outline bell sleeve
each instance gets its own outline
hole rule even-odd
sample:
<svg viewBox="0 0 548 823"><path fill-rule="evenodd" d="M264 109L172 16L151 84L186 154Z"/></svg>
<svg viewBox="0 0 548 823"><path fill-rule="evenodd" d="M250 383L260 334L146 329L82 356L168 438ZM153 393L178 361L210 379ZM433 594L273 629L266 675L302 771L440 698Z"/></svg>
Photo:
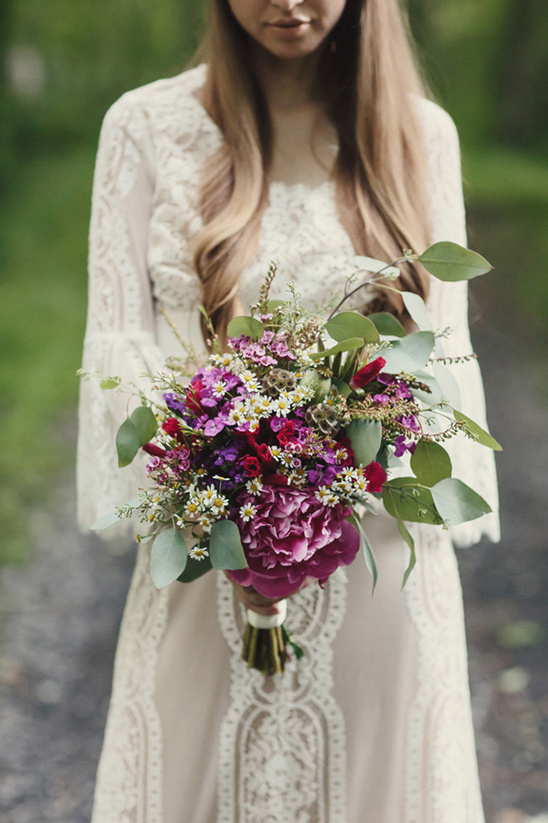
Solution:
<svg viewBox="0 0 548 823"><path fill-rule="evenodd" d="M432 242L452 241L465 246L467 241L458 135L454 123L448 114L430 101L423 101L422 114L427 156L427 181ZM476 520L453 527L451 531L454 542L461 547L473 545L485 535L494 541L500 540L498 509L498 495L494 456L491 450L463 436L458 436L444 444L450 454L453 466L453 476L459 478L484 497L492 508L492 512ZM456 357L472 353L468 317L468 282L446 283L432 278L428 306L434 329L438 331L449 329L451 334L442 342L445 356ZM460 393L460 410L487 430L485 398L480 368L476 359L448 366L456 379Z"/></svg>
<svg viewBox="0 0 548 823"><path fill-rule="evenodd" d="M145 111L127 95L114 104L105 117L100 138L93 188L89 254L89 305L83 355L83 370L121 378L122 382L140 384L143 373L153 373L163 366L165 358L156 342L152 294L147 268L147 238L154 188L154 151ZM143 478L142 459L136 459L136 465L118 469L115 442L116 431L128 412L128 396L113 390L102 390L97 379L92 378L81 382L77 458L78 519L82 529L88 529L98 519L133 497Z"/></svg>

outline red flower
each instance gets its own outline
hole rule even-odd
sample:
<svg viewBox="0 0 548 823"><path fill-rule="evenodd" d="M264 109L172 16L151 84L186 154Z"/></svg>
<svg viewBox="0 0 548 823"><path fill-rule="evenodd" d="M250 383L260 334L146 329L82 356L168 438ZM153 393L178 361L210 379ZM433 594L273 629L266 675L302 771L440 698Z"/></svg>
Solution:
<svg viewBox="0 0 548 823"><path fill-rule="evenodd" d="M247 477L256 477L260 475L261 471L261 467L259 461L256 457L252 456L247 456L243 459L244 467L244 471Z"/></svg>
<svg viewBox="0 0 548 823"><path fill-rule="evenodd" d="M201 393L204 384L200 378L197 378L192 381L186 394L185 404L188 409L198 415L203 414L203 409L200 403Z"/></svg>
<svg viewBox="0 0 548 823"><path fill-rule="evenodd" d="M174 437L178 437L181 433L180 425L178 419L173 417L171 417L166 419L162 425L163 430L169 435Z"/></svg>
<svg viewBox="0 0 548 823"><path fill-rule="evenodd" d="M278 433L277 438L280 445L285 446L294 439L293 437L295 430L294 424L292 420L287 420L282 427Z"/></svg>
<svg viewBox="0 0 548 823"><path fill-rule="evenodd" d="M385 471L379 463L375 461L373 461L364 468L364 476L368 482L367 491L375 493L381 492L383 484L387 479L387 475Z"/></svg>
<svg viewBox="0 0 548 823"><path fill-rule="evenodd" d="M259 445L257 450L259 459L263 465L264 468L273 468L276 464L274 459L272 456L269 447L263 443Z"/></svg>
<svg viewBox="0 0 548 823"><path fill-rule="evenodd" d="M162 458L166 455L167 451L151 443L143 445L143 450L149 454Z"/></svg>
<svg viewBox="0 0 548 823"><path fill-rule="evenodd" d="M350 382L350 387L354 389L361 388L371 382L382 370L386 364L386 360L382 357L378 357L367 364L354 375Z"/></svg>

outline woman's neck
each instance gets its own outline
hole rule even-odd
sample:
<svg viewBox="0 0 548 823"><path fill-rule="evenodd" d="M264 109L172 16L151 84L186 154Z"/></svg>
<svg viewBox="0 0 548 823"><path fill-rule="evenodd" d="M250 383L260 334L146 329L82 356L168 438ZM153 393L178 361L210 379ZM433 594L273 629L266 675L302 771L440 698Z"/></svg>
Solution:
<svg viewBox="0 0 548 823"><path fill-rule="evenodd" d="M254 56L254 60L258 78L270 110L283 112L310 107L320 108L317 94L317 77L321 54L317 52L306 57L292 60L282 60L259 47Z"/></svg>

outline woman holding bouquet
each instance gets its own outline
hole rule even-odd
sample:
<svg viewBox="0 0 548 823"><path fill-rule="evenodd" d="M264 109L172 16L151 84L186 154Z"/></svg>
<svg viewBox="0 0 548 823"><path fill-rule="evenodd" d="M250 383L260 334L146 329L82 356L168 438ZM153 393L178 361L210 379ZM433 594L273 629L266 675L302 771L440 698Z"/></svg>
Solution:
<svg viewBox="0 0 548 823"><path fill-rule="evenodd" d="M466 241L457 136L450 117L424 97L396 0L213 0L203 66L125 94L107 114L101 137L94 188L90 256L90 305L83 366L135 382L181 352L165 314L197 350L205 349L198 305L203 304L223 339L229 319L253 301L272 260L279 266L271 296L284 298L286 283L295 281L308 308L324 305L341 292L359 254L391 261L409 247L419 252L434 240ZM395 522L383 514L367 520L367 531L378 552L379 584L372 598L365 565L356 560L343 579L305 587L290 599L287 623L306 650L302 662L289 664L283 677L265 678L241 662L242 602L263 614L276 611L275 604L211 571L190 585L174 583L158 592L149 577L147 546L141 544L121 630L108 723L98 776L93 823L364 823L479 823L483 821L471 722L461 597L454 552L447 532L416 525L417 567L402 592L401 581L408 557ZM117 468L113 436L125 413L124 399L83 382L79 455L80 517L85 527L133 496L143 472ZM425 272L408 266L400 288L426 296L434 329L454 328L447 354L469 352L466 285L430 281ZM496 505L496 489L490 453L466 440L453 455L454 472ZM464 410L481 423L484 397L476 362L455 366ZM403 316L401 301L390 291L368 289L353 305L365 313L382 308ZM452 537L468 545L480 538L479 526L466 524ZM481 523L496 539L496 520Z"/></svg>

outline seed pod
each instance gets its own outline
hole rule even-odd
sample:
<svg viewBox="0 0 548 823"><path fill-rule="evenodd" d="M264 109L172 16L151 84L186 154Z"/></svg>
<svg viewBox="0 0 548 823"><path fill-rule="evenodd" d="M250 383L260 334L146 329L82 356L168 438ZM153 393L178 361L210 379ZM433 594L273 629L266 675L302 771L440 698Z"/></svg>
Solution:
<svg viewBox="0 0 548 823"><path fill-rule="evenodd" d="M263 380L263 388L269 395L274 397L278 395L283 391L288 391L293 389L296 384L296 378L294 374L284 369L278 368L270 370Z"/></svg>
<svg viewBox="0 0 548 823"><path fill-rule="evenodd" d="M325 403L321 403L308 408L305 414L305 418L308 423L318 429L324 435L334 434L340 429L341 424L333 407Z"/></svg>

